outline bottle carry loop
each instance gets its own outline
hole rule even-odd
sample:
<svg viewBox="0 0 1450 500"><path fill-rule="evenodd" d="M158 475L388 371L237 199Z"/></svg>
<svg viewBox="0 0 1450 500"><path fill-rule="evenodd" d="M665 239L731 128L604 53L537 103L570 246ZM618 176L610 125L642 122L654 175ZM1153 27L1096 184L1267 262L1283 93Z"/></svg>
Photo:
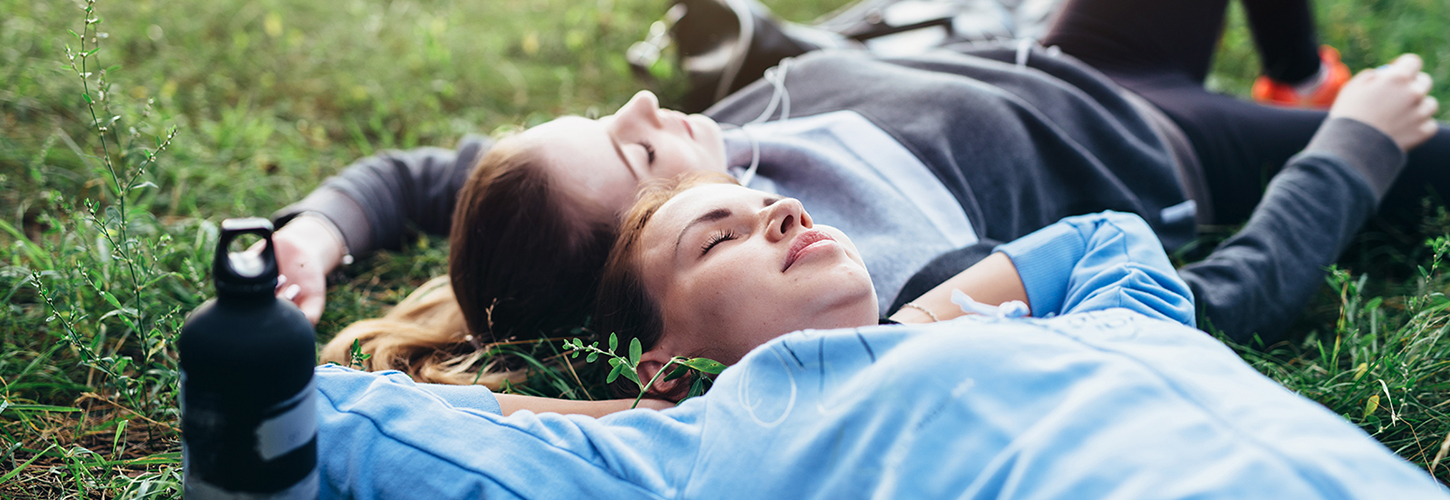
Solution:
<svg viewBox="0 0 1450 500"><path fill-rule="evenodd" d="M250 218L233 218L224 220L221 225L222 230L217 245L213 265L213 276L219 294L255 294L264 292L270 294L275 290L279 273L272 238L273 226L268 219L252 217ZM243 252L232 253L228 251L232 241L244 234L255 234L267 243L259 255Z"/></svg>

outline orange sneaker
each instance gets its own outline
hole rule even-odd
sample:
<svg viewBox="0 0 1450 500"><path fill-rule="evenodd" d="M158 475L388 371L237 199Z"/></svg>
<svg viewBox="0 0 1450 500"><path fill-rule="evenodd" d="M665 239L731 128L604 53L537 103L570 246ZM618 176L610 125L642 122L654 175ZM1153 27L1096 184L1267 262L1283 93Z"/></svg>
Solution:
<svg viewBox="0 0 1450 500"><path fill-rule="evenodd" d="M1333 104L1340 90L1352 76L1347 66L1341 62L1339 52L1332 47L1325 45L1320 48L1321 66L1323 73L1323 78L1319 85L1311 92L1303 94L1296 90L1294 85L1277 82L1265 76L1259 76L1254 82L1251 93L1253 99L1258 102L1296 107L1326 109Z"/></svg>

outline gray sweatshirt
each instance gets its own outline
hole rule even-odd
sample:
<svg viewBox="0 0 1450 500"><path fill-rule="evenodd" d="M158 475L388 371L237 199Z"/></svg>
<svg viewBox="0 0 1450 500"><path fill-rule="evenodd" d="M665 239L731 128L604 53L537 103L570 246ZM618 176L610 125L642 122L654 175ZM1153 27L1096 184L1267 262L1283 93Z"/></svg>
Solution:
<svg viewBox="0 0 1450 500"><path fill-rule="evenodd" d="M1020 237L1067 216L1106 210L1133 212L1143 217L1171 250L1196 236L1192 212L1182 210L1194 185L1164 134L1171 134L1102 75L1069 57L1034 52L1024 67L1002 61L1010 52L987 49L975 57L951 51L898 59L882 59L856 52L812 53L791 61L784 82L793 120L849 110L881 133L810 141L809 148L787 148L788 137L762 143L758 180L751 184L800 198L809 211L843 227L866 256L885 314L986 256L993 245ZM1404 163L1403 153L1385 136L1363 124L1342 119L1328 121L1310 145L1274 178L1246 228L1203 261L1180 270L1196 297L1202 325L1210 325L1241 341L1257 333L1267 340L1277 339L1323 280L1323 267L1333 262L1377 202L1375 185L1390 181L1366 177L1376 162ZM451 224L451 204L474 162L490 141L466 139L457 151L431 149L385 153L358 162L301 201L274 214L280 224L301 211L318 211L339 225L354 255L399 244L409 228L443 235ZM723 123L744 124L761 116L777 89L758 81L705 112ZM913 160L936 181L919 192L893 172L914 171ZM734 167L748 161L738 137L727 142ZM867 161L866 157L895 158L899 164ZM901 227L930 229L902 234ZM861 153L879 145L883 154Z"/></svg>

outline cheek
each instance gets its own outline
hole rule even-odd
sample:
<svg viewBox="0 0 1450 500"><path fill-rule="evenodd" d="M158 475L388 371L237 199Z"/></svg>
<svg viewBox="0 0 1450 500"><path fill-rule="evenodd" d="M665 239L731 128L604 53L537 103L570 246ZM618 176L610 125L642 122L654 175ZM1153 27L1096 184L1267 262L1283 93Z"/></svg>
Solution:
<svg viewBox="0 0 1450 500"><path fill-rule="evenodd" d="M661 177L674 177L682 174L694 172L699 170L694 165L696 160L692 156L686 155L679 155L672 161L658 172Z"/></svg>
<svg viewBox="0 0 1450 500"><path fill-rule="evenodd" d="M743 329L742 324L751 323L750 319L766 314L766 309L769 305L767 278L754 270L759 266L737 260L721 259L718 263L693 273L673 290L666 302L668 306L667 320L688 330L696 332L716 343L729 343L730 337Z"/></svg>
<svg viewBox="0 0 1450 500"><path fill-rule="evenodd" d="M744 263L736 263L732 265L715 266L709 272L701 273L692 284L688 300L695 302L697 311L704 317L716 322L730 318L748 314L754 306L754 299L759 296L760 277L748 271L750 267Z"/></svg>
<svg viewBox="0 0 1450 500"><path fill-rule="evenodd" d="M658 171L661 177L673 177L685 173L715 170L709 166L712 162L709 155L686 144L682 144L670 158L669 162ZM720 161L723 165L723 154Z"/></svg>

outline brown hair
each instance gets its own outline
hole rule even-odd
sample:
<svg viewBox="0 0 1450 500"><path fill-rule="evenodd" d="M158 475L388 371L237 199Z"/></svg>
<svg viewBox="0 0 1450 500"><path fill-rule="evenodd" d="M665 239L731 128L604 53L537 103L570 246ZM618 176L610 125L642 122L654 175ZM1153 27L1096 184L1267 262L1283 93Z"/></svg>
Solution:
<svg viewBox="0 0 1450 500"><path fill-rule="evenodd" d="M478 366L489 350L481 347L498 342L544 338L557 329L578 326L585 322L616 227L614 215L560 189L542 165L541 145L532 145L515 136L501 139L479 162L459 194L450 237L449 276L436 278L415 291L382 318L359 321L347 327L323 348L321 361L352 365L352 343L358 342L361 353L372 356L360 366L366 370L398 369L423 382L462 384L482 383L496 389L505 380L519 384L525 374L494 364Z"/></svg>
<svg viewBox="0 0 1450 500"><path fill-rule="evenodd" d="M663 336L663 318L655 299L645 289L637 260L639 239L644 229L661 206L681 193L693 187L714 183L737 183L732 177L716 172L699 172L668 179L658 179L647 182L640 188L636 201L625 217L618 235L606 261L600 281L595 310L595 331L606 338L611 332L619 336L619 345L627 346L632 339L639 339L644 352L653 349ZM632 395L634 387L617 383L613 388L616 393ZM671 394L671 399L677 399L684 394Z"/></svg>
<svg viewBox="0 0 1450 500"><path fill-rule="evenodd" d="M589 205L581 198L564 191L542 167L541 146L528 147L515 137L501 141L484 156L459 194L452 225L449 269L454 293L469 331L486 342L547 337L553 330L581 325L593 298L616 226L612 213Z"/></svg>

